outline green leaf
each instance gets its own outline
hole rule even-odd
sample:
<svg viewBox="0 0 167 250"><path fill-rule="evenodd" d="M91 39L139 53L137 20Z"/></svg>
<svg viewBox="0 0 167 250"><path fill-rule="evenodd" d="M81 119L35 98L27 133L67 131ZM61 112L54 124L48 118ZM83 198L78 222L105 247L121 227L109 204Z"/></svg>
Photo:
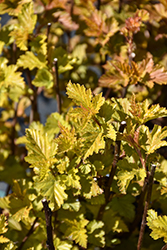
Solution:
<svg viewBox="0 0 167 250"><path fill-rule="evenodd" d="M21 11L18 15L18 23L14 25L14 29L15 30L11 31L10 36L13 36L15 39L17 46L22 50L27 50L29 34L32 34L37 20L37 15L34 14L33 3L34 2L28 2L30 3L25 3L22 7Z"/></svg>
<svg viewBox="0 0 167 250"><path fill-rule="evenodd" d="M57 160L55 157L55 155L57 151L57 144L52 140L50 140L50 138L47 134L40 130L32 129L27 129L26 132L26 140L27 138L26 146L29 151L28 156L25 157L25 160L31 164L31 167L34 167L34 170L39 176L42 180L44 178L48 170Z"/></svg>
<svg viewBox="0 0 167 250"><path fill-rule="evenodd" d="M0 235L0 244L9 242L10 240L2 235Z"/></svg>
<svg viewBox="0 0 167 250"><path fill-rule="evenodd" d="M98 221L94 220L88 223L90 224L87 225L88 233L88 242L96 246L103 247L104 247L105 243L105 236L104 238L105 233L102 229L104 225L105 224L101 221Z"/></svg>
<svg viewBox="0 0 167 250"><path fill-rule="evenodd" d="M9 227L15 230L20 231L22 230L21 224L15 219L12 217L11 216L8 220Z"/></svg>
<svg viewBox="0 0 167 250"><path fill-rule="evenodd" d="M81 106L82 111L86 111L87 115L93 115L97 114L100 109L100 108L104 103L105 99L102 96L102 94L99 94L93 97L90 89L86 90L84 86L82 85L76 84L72 84L70 81L67 86L67 93L68 97L72 99L78 106Z"/></svg>
<svg viewBox="0 0 167 250"><path fill-rule="evenodd" d="M0 217L0 234L2 234L6 232L7 232L8 229L7 228L8 222L7 224L7 219L4 214L1 214Z"/></svg>
<svg viewBox="0 0 167 250"><path fill-rule="evenodd" d="M70 241L61 241L57 236L56 239L54 241L54 245L57 250L70 250L72 247L72 243L71 245Z"/></svg>
<svg viewBox="0 0 167 250"><path fill-rule="evenodd" d="M147 153L148 154L154 153L156 150L164 146L167 146L167 144L166 140L164 140L167 136L167 129L166 127L162 128L161 126L155 125L154 126L154 127L151 133L150 134L148 130L148 138L147 145L149 146L146 146L147 150L148 150Z"/></svg>
<svg viewBox="0 0 167 250"><path fill-rule="evenodd" d="M144 124L150 120L152 120L158 118L167 116L167 112L166 108L160 107L160 105L158 104L152 105L150 106L148 99L141 103L136 102L135 97L134 95L133 95L130 101L131 105L130 107L130 111L133 116L134 119L141 124Z"/></svg>
<svg viewBox="0 0 167 250"><path fill-rule="evenodd" d="M73 64L76 64L77 60L76 58L73 58L66 53L68 52L61 47L57 47L59 48L54 49L52 56L51 54L52 60L53 62L54 58L57 58L58 60L58 73L61 74L65 72L73 69Z"/></svg>
<svg viewBox="0 0 167 250"><path fill-rule="evenodd" d="M66 152L74 148L76 141L75 129L74 128L70 131L69 129L65 127L60 124L59 125L61 133L61 135L56 139L55 140L58 145L58 153L61 153Z"/></svg>
<svg viewBox="0 0 167 250"><path fill-rule="evenodd" d="M25 54L21 55L17 61L17 66L19 67L23 67L24 69L29 68L31 70L33 70L34 68L43 69L41 68L46 68L46 61L44 57L40 58L37 57L39 56L34 55L34 53L30 51L26 51Z"/></svg>
<svg viewBox="0 0 167 250"><path fill-rule="evenodd" d="M88 232L86 230L85 227L88 223L89 221L85 219L83 219L79 221L78 221L74 219L73 221L66 219L65 218L65 223L66 223L68 227L65 233L67 237L69 237L81 246L85 248L87 247L87 237L88 237L86 233Z"/></svg>
<svg viewBox="0 0 167 250"><path fill-rule="evenodd" d="M23 77L21 77L21 72L17 72L17 68L19 68L15 65L11 65L7 66L7 61L5 59L1 58L0 63L0 88L4 87L7 88L10 86L14 87L16 86L22 89L24 89L24 88L25 83L24 82Z"/></svg>
<svg viewBox="0 0 167 250"><path fill-rule="evenodd" d="M45 130L47 133L54 134L58 134L60 132L60 128L59 124L60 124L64 127L68 128L70 130L71 128L68 122L64 119L63 115L60 114L56 112L54 113L52 113L47 119L45 126Z"/></svg>
<svg viewBox="0 0 167 250"><path fill-rule="evenodd" d="M86 151L84 157L85 160L87 158L95 152L96 153L98 153L100 149L104 149L105 147L105 143L103 134L102 132L100 133L96 133L93 135L92 135L90 139L91 139L89 143L88 140L89 136L85 137L85 138L87 141L87 148L89 148L84 151Z"/></svg>
<svg viewBox="0 0 167 250"><path fill-rule="evenodd" d="M111 202L111 208L120 215L124 217L126 219L131 222L132 221L133 221L135 214L135 208L133 204L133 203L135 200L136 199L132 196L128 194L120 197L113 197L112 201Z"/></svg>
<svg viewBox="0 0 167 250"><path fill-rule="evenodd" d="M37 73L34 80L32 82L33 85L37 87L43 87L43 86L47 88L48 89L52 87L53 87L53 77L51 73L45 68L41 68L43 69L38 69Z"/></svg>
<svg viewBox="0 0 167 250"><path fill-rule="evenodd" d="M116 139L116 132L112 124L109 124L107 129L108 131L107 130L108 134L107 132L107 137L113 140L114 142Z"/></svg>
<svg viewBox="0 0 167 250"><path fill-rule="evenodd" d="M34 53L45 55L47 54L47 36L44 34L38 34L38 36L37 36L30 42L31 50Z"/></svg>
<svg viewBox="0 0 167 250"><path fill-rule="evenodd" d="M54 209L61 206L64 202L65 198L66 200L68 196L67 195L64 191L65 190L64 186L61 185L60 181L55 178L54 177L51 173L47 173L49 174L45 177L45 179L39 182L38 183L38 179L36 179L36 184L37 189L39 189L41 193L44 197L47 197L50 202L51 207Z"/></svg>
<svg viewBox="0 0 167 250"><path fill-rule="evenodd" d="M147 224L152 231L151 234L150 234L153 239L156 240L163 237L164 238L164 242L167 243L167 217L166 215L162 216L158 216L157 213L158 212L153 211L155 210L150 209L149 211L148 209Z"/></svg>

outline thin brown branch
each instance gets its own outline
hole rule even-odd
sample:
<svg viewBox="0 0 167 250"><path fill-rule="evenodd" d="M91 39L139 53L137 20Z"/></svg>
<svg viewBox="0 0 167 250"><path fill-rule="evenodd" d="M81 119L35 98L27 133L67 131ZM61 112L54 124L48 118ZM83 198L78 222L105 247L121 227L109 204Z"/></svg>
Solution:
<svg viewBox="0 0 167 250"><path fill-rule="evenodd" d="M33 93L34 94L30 97L31 103L31 108L29 122L32 123L34 121L39 121L39 116L37 102L38 89L35 88L35 86L33 86L31 78L31 74L29 69L26 69L25 74L26 72L26 77L28 84L29 88L32 89Z"/></svg>
<svg viewBox="0 0 167 250"><path fill-rule="evenodd" d="M61 99L59 87L59 83L58 70L58 59L56 58L54 58L54 63L53 61L54 65L54 74L55 72L54 77L54 79L56 91L56 95L57 105L58 113L62 114L61 113Z"/></svg>
<svg viewBox="0 0 167 250"><path fill-rule="evenodd" d="M166 250L167 248L167 244L166 244L160 249L162 250Z"/></svg>
<svg viewBox="0 0 167 250"><path fill-rule="evenodd" d="M110 188L112 184L113 179L116 172L117 167L117 163L119 159L120 154L120 150L121 142L120 140L116 140L115 144L114 153L114 157L111 170L108 181L105 191L105 204L104 204L100 207L99 212L97 218L98 220L102 219L102 216L106 205L109 201L110 195ZM126 122L124 121L122 121L119 129L119 133L122 133L124 129L126 126Z"/></svg>
<svg viewBox="0 0 167 250"><path fill-rule="evenodd" d="M51 25L50 21L47 25L47 32L46 37L47 35L47 41L46 41L48 45L48 40L50 32Z"/></svg>
<svg viewBox="0 0 167 250"><path fill-rule="evenodd" d="M143 215L140 229L139 237L138 239L137 250L140 250L142 245L143 238L146 224L146 218L148 209L151 199L152 187L153 183L153 179L155 171L156 166L153 164L151 167L151 171L149 177L148 189L147 196L145 203Z"/></svg>
<svg viewBox="0 0 167 250"><path fill-rule="evenodd" d="M55 248L53 242L53 238L52 227L51 218L52 214L51 210L48 205L48 202L45 197L42 201L43 207L44 207L45 215L46 224L47 232L47 241L46 243L48 250L55 250Z"/></svg>
<svg viewBox="0 0 167 250"><path fill-rule="evenodd" d="M101 4L101 0L98 0L97 3L97 9L100 10Z"/></svg>
<svg viewBox="0 0 167 250"><path fill-rule="evenodd" d="M19 102L15 102L14 105L14 115L12 123L11 139L11 154L14 155L15 155L16 146L15 143L16 126L17 120L17 111Z"/></svg>
<svg viewBox="0 0 167 250"><path fill-rule="evenodd" d="M136 215L130 227L129 233L131 236L131 234L139 224L142 217L143 210L143 206L146 193L148 186L148 177L145 177L144 182L140 195L139 199L137 204Z"/></svg>
<svg viewBox="0 0 167 250"><path fill-rule="evenodd" d="M25 243L32 233L34 232L35 228L35 224L37 223L38 219L38 217L36 217L30 229L22 241L20 245L17 249L20 250L22 249Z"/></svg>

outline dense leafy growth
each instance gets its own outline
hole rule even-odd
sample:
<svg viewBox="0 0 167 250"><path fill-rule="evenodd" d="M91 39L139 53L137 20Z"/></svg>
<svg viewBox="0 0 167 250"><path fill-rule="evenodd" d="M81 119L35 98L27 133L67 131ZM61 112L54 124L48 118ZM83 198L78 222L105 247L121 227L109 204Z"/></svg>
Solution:
<svg viewBox="0 0 167 250"><path fill-rule="evenodd" d="M36 250L45 249L53 250L106 249L152 250L167 249L167 155L166 151L167 141L167 105L166 100L167 68L166 63L167 57L166 38L167 4L165 0L156 1L140 0L136 1L82 0L3 0L0 4L0 12L2 24L0 28L0 137L0 184L7 185L6 191L0 197L0 249ZM48 107L43 107L43 102L54 103Z"/></svg>

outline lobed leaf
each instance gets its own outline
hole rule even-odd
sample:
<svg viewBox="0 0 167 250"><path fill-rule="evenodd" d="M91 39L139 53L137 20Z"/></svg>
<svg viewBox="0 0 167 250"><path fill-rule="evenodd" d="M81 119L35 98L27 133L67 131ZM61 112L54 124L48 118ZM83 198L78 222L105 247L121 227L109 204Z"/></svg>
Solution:
<svg viewBox="0 0 167 250"><path fill-rule="evenodd" d="M158 216L157 213L158 212L153 211L155 210L149 209L147 215L148 213L147 220L147 224L152 231L151 234L150 234L153 239L156 240L163 237L164 238L164 242L167 243L167 217L166 215L162 216Z"/></svg>

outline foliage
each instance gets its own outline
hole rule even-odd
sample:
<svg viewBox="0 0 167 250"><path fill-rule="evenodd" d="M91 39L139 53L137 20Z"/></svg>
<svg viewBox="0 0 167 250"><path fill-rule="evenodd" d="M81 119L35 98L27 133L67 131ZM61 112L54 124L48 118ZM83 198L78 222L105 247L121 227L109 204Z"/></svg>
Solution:
<svg viewBox="0 0 167 250"><path fill-rule="evenodd" d="M167 114L166 94L167 74L166 33L167 5L165 0L157 1L132 1L86 0L20 0L2 0L0 6L1 20L8 19L0 28L0 145L0 182L7 184L7 189L0 199L0 248L5 250L12 249L35 250L46 249L51 242L57 250L102 249L126 249L148 250L160 249L167 241L166 226L167 164L166 158L167 134L166 120ZM51 210L51 222L48 226L43 207L42 199L46 199ZM39 105L42 98L48 102L56 99L56 107L47 107L47 117L44 117L44 108ZM48 227L54 236L49 239Z"/></svg>

